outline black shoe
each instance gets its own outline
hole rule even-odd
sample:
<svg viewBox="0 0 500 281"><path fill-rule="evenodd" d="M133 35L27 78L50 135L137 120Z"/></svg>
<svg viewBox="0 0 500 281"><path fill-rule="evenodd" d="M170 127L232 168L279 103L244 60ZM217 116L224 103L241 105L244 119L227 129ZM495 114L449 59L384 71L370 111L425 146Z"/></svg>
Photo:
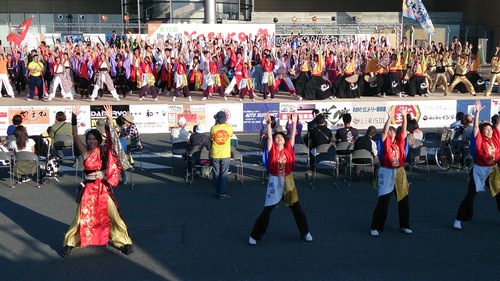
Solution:
<svg viewBox="0 0 500 281"><path fill-rule="evenodd" d="M221 194L223 195L219 195L218 198L219 200L223 200L230 199L230 196L225 194Z"/></svg>
<svg viewBox="0 0 500 281"><path fill-rule="evenodd" d="M74 248L75 247L69 246L64 246L63 250L62 257L66 258L70 256L71 253Z"/></svg>
<svg viewBox="0 0 500 281"><path fill-rule="evenodd" d="M133 254L134 252L133 248L131 244L128 244L124 246L122 250L123 253L127 255Z"/></svg>

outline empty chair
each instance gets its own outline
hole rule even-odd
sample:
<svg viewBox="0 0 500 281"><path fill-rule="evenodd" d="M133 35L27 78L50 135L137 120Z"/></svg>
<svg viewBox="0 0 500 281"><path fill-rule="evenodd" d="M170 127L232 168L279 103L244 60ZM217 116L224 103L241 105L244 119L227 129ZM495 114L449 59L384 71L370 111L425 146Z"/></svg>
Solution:
<svg viewBox="0 0 500 281"><path fill-rule="evenodd" d="M349 169L349 183L351 183L352 175L352 168L356 169L356 167L370 167L372 175L373 173L374 175L374 165L372 153L370 151L363 149L359 149L353 151L350 156Z"/></svg>
<svg viewBox="0 0 500 281"><path fill-rule="evenodd" d="M341 142L336 144L336 153L337 159L339 166L339 170L342 166L346 168L346 174L347 172L347 167L349 163L349 159L350 155L354 149L354 143L348 142Z"/></svg>
<svg viewBox="0 0 500 281"><path fill-rule="evenodd" d="M328 144L323 144L315 148L314 157L314 168L312 176L315 181L317 170L332 170L332 174L338 178L338 164L336 154L336 149L334 145ZM334 185L338 188L337 182L334 182ZM311 182L311 184L314 189L314 184Z"/></svg>
<svg viewBox="0 0 500 281"><path fill-rule="evenodd" d="M235 147L231 147L231 156L230 165L236 167L236 179L240 181L242 184L243 186L243 158L242 154L238 151L237 151Z"/></svg>
<svg viewBox="0 0 500 281"><path fill-rule="evenodd" d="M304 144L297 144L297 142L294 146L295 154L296 158L296 162L300 161L300 162L304 161L306 164L306 169L309 169L309 160L310 162L309 156L310 152L308 147Z"/></svg>
<svg viewBox="0 0 500 281"><path fill-rule="evenodd" d="M69 160L74 161L75 156L73 144L73 135L56 134L52 140L52 149L55 150L56 154L53 154L63 159L60 160Z"/></svg>

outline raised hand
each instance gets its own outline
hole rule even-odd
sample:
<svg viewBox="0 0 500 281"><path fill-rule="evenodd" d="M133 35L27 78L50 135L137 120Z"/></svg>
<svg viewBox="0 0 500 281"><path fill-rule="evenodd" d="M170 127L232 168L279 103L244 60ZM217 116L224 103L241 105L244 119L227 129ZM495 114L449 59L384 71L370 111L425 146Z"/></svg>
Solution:
<svg viewBox="0 0 500 281"><path fill-rule="evenodd" d="M293 113L292 113L290 117L293 124L297 123L298 118L298 114L295 112Z"/></svg>
<svg viewBox="0 0 500 281"><path fill-rule="evenodd" d="M79 115L77 114L81 113L80 106L81 105L77 104L73 106L72 109L72 113L76 115Z"/></svg>
<svg viewBox="0 0 500 281"><path fill-rule="evenodd" d="M476 113L478 113L483 109L486 107L481 105L481 101L480 100L476 100L474 106Z"/></svg>

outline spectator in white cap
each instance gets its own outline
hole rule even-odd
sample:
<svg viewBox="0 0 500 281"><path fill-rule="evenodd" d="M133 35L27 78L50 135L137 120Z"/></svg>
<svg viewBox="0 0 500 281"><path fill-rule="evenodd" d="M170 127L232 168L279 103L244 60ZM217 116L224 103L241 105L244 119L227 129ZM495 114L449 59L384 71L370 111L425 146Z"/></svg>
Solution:
<svg viewBox="0 0 500 281"><path fill-rule="evenodd" d="M188 142L190 136L190 132L188 132L185 128L186 124L186 120L184 117L180 117L177 122L178 126L171 129L171 142L173 143L184 142Z"/></svg>

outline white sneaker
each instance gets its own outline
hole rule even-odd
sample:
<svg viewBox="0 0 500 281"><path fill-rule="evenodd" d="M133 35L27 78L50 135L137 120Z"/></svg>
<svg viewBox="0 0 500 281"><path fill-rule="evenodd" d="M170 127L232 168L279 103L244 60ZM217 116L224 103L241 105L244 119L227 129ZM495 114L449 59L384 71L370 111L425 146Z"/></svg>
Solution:
<svg viewBox="0 0 500 281"><path fill-rule="evenodd" d="M386 94L385 93L381 94L383 93L380 93L376 95L379 97L386 98Z"/></svg>
<svg viewBox="0 0 500 281"><path fill-rule="evenodd" d="M429 97L429 93L425 93L424 95L425 97Z"/></svg>
<svg viewBox="0 0 500 281"><path fill-rule="evenodd" d="M159 89L158 94L161 94L162 93L162 89Z"/></svg>
<svg viewBox="0 0 500 281"><path fill-rule="evenodd" d="M166 96L170 96L170 91L167 91Z"/></svg>
<svg viewBox="0 0 500 281"><path fill-rule="evenodd" d="M140 97L139 100L140 101L144 100L144 97Z"/></svg>
<svg viewBox="0 0 500 281"><path fill-rule="evenodd" d="M174 96L172 100L173 101L174 101L178 98Z"/></svg>
<svg viewBox="0 0 500 281"><path fill-rule="evenodd" d="M70 100L73 100L73 96L70 96Z"/></svg>
<svg viewBox="0 0 500 281"><path fill-rule="evenodd" d="M462 229L461 225L461 221L457 220L455 220L454 225L453 227L458 230L461 230Z"/></svg>
<svg viewBox="0 0 500 281"><path fill-rule="evenodd" d="M33 101L33 99L29 98L25 99L28 101Z"/></svg>
<svg viewBox="0 0 500 281"><path fill-rule="evenodd" d="M191 103L192 99L190 95L188 98Z"/></svg>
<svg viewBox="0 0 500 281"><path fill-rule="evenodd" d="M253 98L250 100L255 101L255 99Z"/></svg>
<svg viewBox="0 0 500 281"><path fill-rule="evenodd" d="M301 96L297 99L300 101L304 100L303 99Z"/></svg>
<svg viewBox="0 0 500 281"><path fill-rule="evenodd" d="M225 96L224 95L224 100L227 101L227 97Z"/></svg>
<svg viewBox="0 0 500 281"><path fill-rule="evenodd" d="M304 238L305 241L308 242L312 242L313 240L313 238L311 234L309 233L308 232Z"/></svg>
<svg viewBox="0 0 500 281"><path fill-rule="evenodd" d="M248 242L249 245L256 245L257 241L250 236Z"/></svg>
<svg viewBox="0 0 500 281"><path fill-rule="evenodd" d="M243 102L243 99L239 98L239 102Z"/></svg>
<svg viewBox="0 0 500 281"><path fill-rule="evenodd" d="M116 101L120 101L120 98L118 97L116 97Z"/></svg>
<svg viewBox="0 0 500 281"><path fill-rule="evenodd" d="M411 229L407 228L401 228L402 231L406 234L412 234L413 233Z"/></svg>
<svg viewBox="0 0 500 281"><path fill-rule="evenodd" d="M204 101L207 100L207 97L204 97L200 100Z"/></svg>
<svg viewBox="0 0 500 281"><path fill-rule="evenodd" d="M333 100L333 99L337 98L334 96L330 96L329 98Z"/></svg>
<svg viewBox="0 0 500 281"><path fill-rule="evenodd" d="M128 93L128 95L131 95L132 94L132 90L131 89Z"/></svg>
<svg viewBox="0 0 500 281"><path fill-rule="evenodd" d="M379 236L379 234L378 230L371 230L370 233L371 236Z"/></svg>
<svg viewBox="0 0 500 281"><path fill-rule="evenodd" d="M212 97L212 95L213 94L209 93L209 97Z"/></svg>
<svg viewBox="0 0 500 281"><path fill-rule="evenodd" d="M94 102L95 100L95 98L91 98L91 102Z"/></svg>
<svg viewBox="0 0 500 281"><path fill-rule="evenodd" d="M13 98L15 98L15 95L11 95L10 97Z"/></svg>
<svg viewBox="0 0 500 281"><path fill-rule="evenodd" d="M156 101L158 101L158 98L154 98L153 100Z"/></svg>
<svg viewBox="0 0 500 281"><path fill-rule="evenodd" d="M52 97L50 97L49 96L48 101L51 101L52 99Z"/></svg>

